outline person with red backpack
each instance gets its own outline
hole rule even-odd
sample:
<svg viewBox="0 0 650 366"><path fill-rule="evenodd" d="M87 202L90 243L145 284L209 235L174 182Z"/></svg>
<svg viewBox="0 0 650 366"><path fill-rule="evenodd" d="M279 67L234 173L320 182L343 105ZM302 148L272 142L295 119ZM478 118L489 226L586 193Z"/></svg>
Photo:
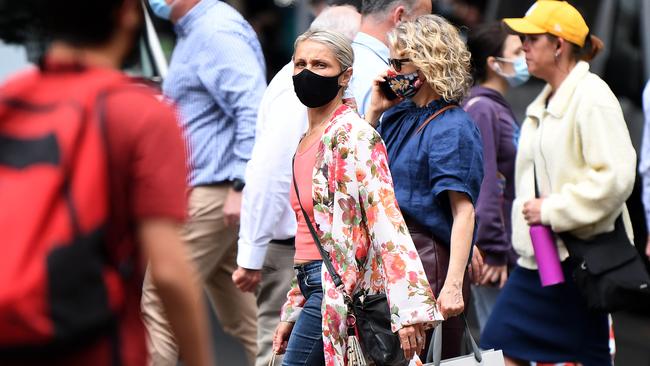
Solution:
<svg viewBox="0 0 650 366"><path fill-rule="evenodd" d="M38 67L16 75L0 87L0 304L0 365L112 365L138 366L147 364L145 330L139 313L145 263L149 264L148 272L157 287L180 348L185 365L209 365L211 360L205 314L195 272L186 259L179 230L186 213L186 174L184 146L173 110L157 100L153 90L135 83L118 69L134 45L142 20L141 2L136 0L77 0L57 1L35 0L14 1L0 0L0 39L11 42L31 40L46 41L50 44Z"/></svg>

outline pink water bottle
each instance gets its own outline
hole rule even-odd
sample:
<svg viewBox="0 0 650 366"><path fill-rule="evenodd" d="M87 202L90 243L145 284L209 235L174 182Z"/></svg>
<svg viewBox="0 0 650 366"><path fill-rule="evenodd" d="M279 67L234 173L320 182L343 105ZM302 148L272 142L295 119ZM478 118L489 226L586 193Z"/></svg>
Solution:
<svg viewBox="0 0 650 366"><path fill-rule="evenodd" d="M557 248L552 231L548 226L537 224L530 227L530 234L538 267L538 271L542 285L545 287L565 282Z"/></svg>

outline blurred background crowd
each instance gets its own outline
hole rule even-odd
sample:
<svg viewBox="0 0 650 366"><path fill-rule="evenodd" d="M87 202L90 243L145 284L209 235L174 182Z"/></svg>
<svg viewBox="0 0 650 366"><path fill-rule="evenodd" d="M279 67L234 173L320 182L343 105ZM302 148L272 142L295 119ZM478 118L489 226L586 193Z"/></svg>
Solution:
<svg viewBox="0 0 650 366"><path fill-rule="evenodd" d="M602 39L607 46L603 53L591 63L591 70L603 78L620 100L635 148L640 146L643 126L642 93L646 82L650 77L650 2L646 0L571 0L572 4L583 14L593 33ZM293 43L296 37L307 29L314 18L313 14L328 4L327 0L231 0L225 1L242 13L256 31L263 50L266 63L267 77L269 81L286 63L293 51ZM508 17L515 17L525 13L534 0L433 0L433 13L442 15L463 30L476 25ZM171 23L154 16L149 20L152 26L146 28L140 44L139 52L130 66L132 72L150 79L160 81L162 63L166 65L173 49L175 37ZM0 42L0 82L13 72L38 59L44 50L43 45L33 44L28 47L9 46ZM543 86L542 81L532 78L527 84L510 92L506 97L512 106L518 120L522 121L526 107ZM641 245L645 245L646 227L642 214L633 215L635 235ZM639 182L628 204L632 212L641 212ZM164 54L166 60L157 59L159 48Z"/></svg>

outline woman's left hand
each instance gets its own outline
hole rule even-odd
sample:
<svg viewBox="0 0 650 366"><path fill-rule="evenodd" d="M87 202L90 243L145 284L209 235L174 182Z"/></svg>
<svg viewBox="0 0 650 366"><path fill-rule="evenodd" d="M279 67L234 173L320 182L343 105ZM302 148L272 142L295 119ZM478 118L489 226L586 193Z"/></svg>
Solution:
<svg viewBox="0 0 650 366"><path fill-rule="evenodd" d="M462 280L447 280L444 285L437 300L438 311L439 310L445 320L451 317L459 315L464 312L464 302L462 292L463 285Z"/></svg>
<svg viewBox="0 0 650 366"><path fill-rule="evenodd" d="M273 350L276 354L280 355L285 353L290 335L294 326L294 323L290 322L281 321L276 328L273 339Z"/></svg>
<svg viewBox="0 0 650 366"><path fill-rule="evenodd" d="M530 226L542 223L541 216L541 209L542 203L544 199L542 198L537 198L526 202L523 207L522 214L523 212L524 217L528 224Z"/></svg>
<svg viewBox="0 0 650 366"><path fill-rule="evenodd" d="M413 324L413 325L402 327L398 332L399 337L402 349L403 349L406 360L411 360L417 352L418 355L424 348L426 340L426 337L423 325L421 324Z"/></svg>

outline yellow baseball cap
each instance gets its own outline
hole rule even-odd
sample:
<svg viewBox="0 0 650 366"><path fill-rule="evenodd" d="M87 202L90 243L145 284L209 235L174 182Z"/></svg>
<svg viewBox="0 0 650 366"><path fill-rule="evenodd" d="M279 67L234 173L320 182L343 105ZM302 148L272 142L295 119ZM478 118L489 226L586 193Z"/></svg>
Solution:
<svg viewBox="0 0 650 366"><path fill-rule="evenodd" d="M590 31L582 15L571 5L567 1L541 0L531 6L523 18L507 18L503 20L507 26L511 28L514 32L522 34L540 34L549 33L564 39L581 47L583 47L587 36Z"/></svg>

